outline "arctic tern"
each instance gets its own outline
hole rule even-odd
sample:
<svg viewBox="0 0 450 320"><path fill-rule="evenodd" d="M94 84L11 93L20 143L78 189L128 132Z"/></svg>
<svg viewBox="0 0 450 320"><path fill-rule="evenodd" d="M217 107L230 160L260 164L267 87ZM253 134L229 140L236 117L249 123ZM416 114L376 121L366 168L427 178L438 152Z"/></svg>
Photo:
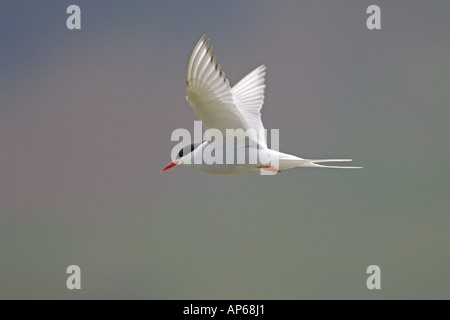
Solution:
<svg viewBox="0 0 450 320"><path fill-rule="evenodd" d="M241 130L261 133L248 136L251 142L244 145L244 151L247 156L253 151L257 150L270 159L276 159L276 165L264 163L258 159L255 163L196 163L192 160L202 154L207 146L215 142L209 141L188 145L181 149L174 160L161 170L164 171L178 165L191 167L204 172L217 174L256 173L266 170L273 173L296 167L338 168L355 169L360 167L322 165L318 163L352 161L351 159L322 159L318 160L306 159L272 150L267 145L267 139L261 119L261 110L264 99L265 79L266 69L265 65L261 65L246 76L231 88L213 53L213 48L209 46L209 41L204 34L195 46L188 62L187 75L187 95L186 99L206 129L218 129L225 138L227 129ZM224 154L228 151L240 151L238 146L223 143Z"/></svg>

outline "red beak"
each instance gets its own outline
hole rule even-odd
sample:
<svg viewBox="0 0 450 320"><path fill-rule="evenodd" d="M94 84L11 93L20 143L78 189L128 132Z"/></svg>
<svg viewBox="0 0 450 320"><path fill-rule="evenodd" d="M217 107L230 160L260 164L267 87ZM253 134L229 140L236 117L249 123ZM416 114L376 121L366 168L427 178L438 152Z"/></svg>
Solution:
<svg viewBox="0 0 450 320"><path fill-rule="evenodd" d="M172 162L170 163L165 167L160 171L162 172L171 168L177 165L178 163L176 162Z"/></svg>

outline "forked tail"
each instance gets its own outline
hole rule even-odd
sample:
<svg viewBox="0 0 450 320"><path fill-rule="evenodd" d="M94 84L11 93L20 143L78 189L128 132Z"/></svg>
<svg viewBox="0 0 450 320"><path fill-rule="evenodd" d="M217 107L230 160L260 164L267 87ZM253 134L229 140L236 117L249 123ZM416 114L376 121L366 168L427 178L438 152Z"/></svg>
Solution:
<svg viewBox="0 0 450 320"><path fill-rule="evenodd" d="M320 159L318 160L304 159L304 162L296 166L299 167L313 167L330 168L334 168L355 169L360 169L363 167L345 166L335 166L321 165L316 163L333 162L345 162L352 161L352 159Z"/></svg>

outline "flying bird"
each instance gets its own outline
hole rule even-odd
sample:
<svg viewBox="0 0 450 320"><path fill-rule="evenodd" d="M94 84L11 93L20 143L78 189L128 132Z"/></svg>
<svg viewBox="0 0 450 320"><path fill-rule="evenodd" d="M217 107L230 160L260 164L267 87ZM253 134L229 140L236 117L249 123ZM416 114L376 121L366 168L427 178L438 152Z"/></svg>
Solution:
<svg viewBox="0 0 450 320"><path fill-rule="evenodd" d="M256 150L266 158L278 160L269 164L258 159L252 162L242 163L216 163L208 164L204 162L195 162L196 157L200 156L217 141L210 140L188 145L179 150L175 159L161 170L164 171L178 165L190 167L204 172L216 174L257 173L262 171L277 172L296 167L342 168L353 169L362 167L338 166L327 166L319 163L353 161L349 159L323 159L317 160L305 159L268 148L267 139L261 119L261 110L264 99L266 65L259 66L238 82L235 86L231 87L213 53L213 48L209 46L210 41L203 35L194 47L188 63L187 72L187 101L206 129L216 129L226 138L227 129L248 131L255 134L248 135L249 143L239 146L223 143L223 153L232 152L233 155L240 151L245 153L246 157Z"/></svg>

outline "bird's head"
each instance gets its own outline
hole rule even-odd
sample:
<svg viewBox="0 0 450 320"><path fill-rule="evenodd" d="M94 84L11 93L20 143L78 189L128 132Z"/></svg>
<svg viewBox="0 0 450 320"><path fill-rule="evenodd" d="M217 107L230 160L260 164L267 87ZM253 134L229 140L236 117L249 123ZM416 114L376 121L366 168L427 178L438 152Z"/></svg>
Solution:
<svg viewBox="0 0 450 320"><path fill-rule="evenodd" d="M171 162L160 171L162 172L182 163L183 165L183 160L193 157L191 153L202 143L193 143L191 144L186 146L179 150L174 161Z"/></svg>

